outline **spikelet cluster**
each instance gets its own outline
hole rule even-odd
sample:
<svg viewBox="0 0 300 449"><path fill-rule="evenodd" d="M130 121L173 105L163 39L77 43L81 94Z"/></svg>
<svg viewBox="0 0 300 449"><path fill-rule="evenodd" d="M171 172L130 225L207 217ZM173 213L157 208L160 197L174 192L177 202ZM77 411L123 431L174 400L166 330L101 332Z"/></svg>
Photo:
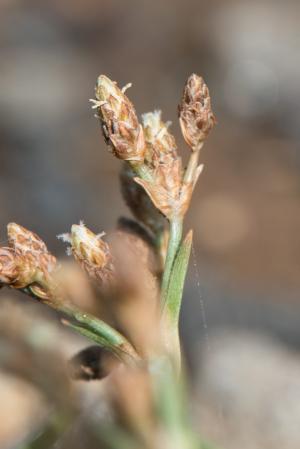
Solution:
<svg viewBox="0 0 300 449"><path fill-rule="evenodd" d="M15 223L9 223L7 227L8 243L8 247L4 247L0 248L0 283L8 285L14 288L24 288L39 281L42 277L46 278L56 267L56 260L54 256L50 254L44 242L34 233Z"/></svg>
<svg viewBox="0 0 300 449"><path fill-rule="evenodd" d="M122 90L112 81L102 74L98 79L96 87L96 99L92 100L97 111L105 139L117 157L126 161L132 167L123 170L122 180L123 184L122 190L126 201L136 217L148 227L155 230L155 222L157 217L140 189L129 182L133 180L143 188L157 210L169 220L182 219L188 209L194 187L203 167L194 167L186 177L181 158L178 154L175 139L169 129L170 124L163 122L160 110L144 114L142 118L142 124L139 123L133 105ZM199 150L215 123L215 118L212 112L210 98L208 89L202 78L194 74L187 79L179 109L179 121L184 138L192 151ZM131 175L132 171L137 172L135 177ZM159 225L156 229L164 226Z"/></svg>

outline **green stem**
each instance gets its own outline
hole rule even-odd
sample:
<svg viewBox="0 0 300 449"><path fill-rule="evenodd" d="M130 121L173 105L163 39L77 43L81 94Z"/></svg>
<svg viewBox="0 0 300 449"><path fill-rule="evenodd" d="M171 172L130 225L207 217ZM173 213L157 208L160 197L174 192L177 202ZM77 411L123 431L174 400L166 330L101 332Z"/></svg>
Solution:
<svg viewBox="0 0 300 449"><path fill-rule="evenodd" d="M171 273L169 285L167 292L165 305L162 313L163 333L163 337L165 341L165 346L172 355L176 370L179 374L181 363L181 351L180 346L179 331L178 327L180 311L184 286L188 265L192 242L192 232L190 231L180 246L175 259Z"/></svg>
<svg viewBox="0 0 300 449"><path fill-rule="evenodd" d="M169 284L170 278L171 273L175 257L179 247L181 241L182 233L182 218L178 218L170 220L170 233L169 238L166 258L163 276L161 289L162 301L162 306L164 307L166 301Z"/></svg>
<svg viewBox="0 0 300 449"><path fill-rule="evenodd" d="M111 345L107 340L100 336L92 332L84 327L74 324L67 320L63 320L63 324L70 328L74 330L78 333L91 340L110 351L121 361L126 363L128 365L135 365L136 361L136 357L127 349L121 346L115 345Z"/></svg>
<svg viewBox="0 0 300 449"><path fill-rule="evenodd" d="M164 312L168 314L170 323L174 328L178 328L178 325L184 285L188 267L192 244L192 231L190 231L185 238L180 246L176 256L170 278L170 284L166 301Z"/></svg>
<svg viewBox="0 0 300 449"><path fill-rule="evenodd" d="M40 298L33 292L29 288L21 289L24 293L28 294L43 303L71 318L75 323L70 323L71 327L78 332L84 335L114 353L117 357L122 359L126 364L129 360L134 361L134 360L138 361L140 358L133 347L124 336L112 327L103 321L87 313L81 311L72 305L66 305L66 301L57 293L57 287L53 285L48 285L52 282L48 279L45 283L41 282L44 288L50 292L50 299L46 299Z"/></svg>

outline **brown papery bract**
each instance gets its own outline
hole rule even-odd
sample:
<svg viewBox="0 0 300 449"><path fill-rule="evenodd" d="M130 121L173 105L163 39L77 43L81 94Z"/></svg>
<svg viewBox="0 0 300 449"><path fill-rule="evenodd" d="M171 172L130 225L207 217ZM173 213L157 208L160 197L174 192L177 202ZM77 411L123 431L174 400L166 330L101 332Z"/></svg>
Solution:
<svg viewBox="0 0 300 449"><path fill-rule="evenodd" d="M122 168L120 177L121 183L121 188L124 200L137 220L138 220L148 228L155 234L162 231L166 226L166 220L160 211L155 206L143 187L134 181L135 174L128 164L124 163Z"/></svg>

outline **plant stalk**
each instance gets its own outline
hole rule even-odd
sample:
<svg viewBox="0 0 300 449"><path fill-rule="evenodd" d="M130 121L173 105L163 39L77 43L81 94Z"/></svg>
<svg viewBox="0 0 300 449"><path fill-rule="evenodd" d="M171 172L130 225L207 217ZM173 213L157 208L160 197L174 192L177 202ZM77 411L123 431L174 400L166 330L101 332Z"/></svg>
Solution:
<svg viewBox="0 0 300 449"><path fill-rule="evenodd" d="M184 286L190 255L192 242L192 231L190 231L181 244L177 253L173 266L170 277L169 287L167 291L166 301L162 313L162 324L163 335L165 342L165 346L172 355L176 370L179 374L181 367L181 350L180 345L179 330L178 328L180 311Z"/></svg>
<svg viewBox="0 0 300 449"><path fill-rule="evenodd" d="M164 307L166 301L169 284L170 278L171 273L174 261L181 241L182 235L182 228L183 224L182 222L182 218L176 218L170 220L170 231L167 252L163 276L161 289L162 301L162 307Z"/></svg>
<svg viewBox="0 0 300 449"><path fill-rule="evenodd" d="M184 182L187 183L191 182L194 178L195 172L197 168L199 159L200 151L203 146L203 142L202 142L191 152L187 167L184 176Z"/></svg>
<svg viewBox="0 0 300 449"><path fill-rule="evenodd" d="M49 288L49 278L47 283L45 282L44 288L50 291L50 298L44 299L37 296L29 288L21 289L24 293L28 294L36 299L68 317L71 321L67 320L67 325L71 327L79 333L94 341L103 347L112 352L125 363L138 361L140 358L133 347L126 338L115 329L103 321L87 313L81 311L72 305L66 305L65 300L56 294L57 289L52 284Z"/></svg>

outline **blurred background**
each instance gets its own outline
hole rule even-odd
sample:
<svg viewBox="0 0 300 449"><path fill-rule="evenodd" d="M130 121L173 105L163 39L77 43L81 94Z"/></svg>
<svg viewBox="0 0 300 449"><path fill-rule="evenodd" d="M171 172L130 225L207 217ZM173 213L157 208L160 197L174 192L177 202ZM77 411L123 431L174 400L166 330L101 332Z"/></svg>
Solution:
<svg viewBox="0 0 300 449"><path fill-rule="evenodd" d="M15 221L37 232L58 256L65 257L65 248L55 237L81 219L95 232L111 229L119 216L129 214L122 202L118 184L119 163L107 151L89 103L97 76L102 72L123 85L131 81L134 85L128 92L139 114L158 108L162 109L164 119L173 121L172 129L185 159L188 151L179 132L177 107L185 80L193 72L203 75L210 89L213 108L218 121L201 154L205 169L196 189L186 225L194 228L194 247L183 307L182 332L187 359L194 378L194 388L199 397L195 407L203 433L226 448L300 448L300 276L300 147L299 27L300 3L296 0L213 0L208 2L197 0L148 1L144 0L1 0L0 5L0 239L5 243L7 222Z"/></svg>

